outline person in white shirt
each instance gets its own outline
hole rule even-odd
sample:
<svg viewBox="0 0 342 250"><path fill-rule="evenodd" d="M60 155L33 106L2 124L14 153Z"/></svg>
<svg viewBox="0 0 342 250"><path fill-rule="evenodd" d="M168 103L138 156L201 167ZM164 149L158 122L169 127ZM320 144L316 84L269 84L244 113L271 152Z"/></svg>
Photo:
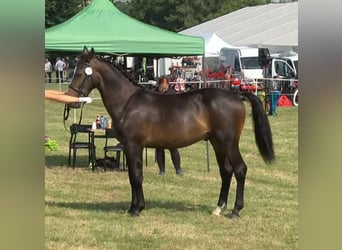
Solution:
<svg viewBox="0 0 342 250"><path fill-rule="evenodd" d="M51 62L47 59L45 59L45 82L51 83L52 65Z"/></svg>
<svg viewBox="0 0 342 250"><path fill-rule="evenodd" d="M63 58L62 61L66 64L63 70L63 76L65 80L66 78L66 81L69 77L69 57L64 58L66 59Z"/></svg>
<svg viewBox="0 0 342 250"><path fill-rule="evenodd" d="M66 65L64 61L59 57L57 57L57 60L55 65L56 71L56 76L58 80L59 83L63 82L63 74L64 68Z"/></svg>

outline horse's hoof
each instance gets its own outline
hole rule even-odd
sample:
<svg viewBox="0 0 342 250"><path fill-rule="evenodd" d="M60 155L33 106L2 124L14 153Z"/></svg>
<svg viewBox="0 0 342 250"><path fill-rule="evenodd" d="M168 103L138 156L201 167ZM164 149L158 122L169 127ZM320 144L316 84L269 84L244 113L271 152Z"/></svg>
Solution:
<svg viewBox="0 0 342 250"><path fill-rule="evenodd" d="M238 219L240 216L238 214L230 213L228 216L229 219Z"/></svg>
<svg viewBox="0 0 342 250"><path fill-rule="evenodd" d="M130 210L132 211L128 211L128 212L131 216L132 217L139 217L140 213L139 211L135 210Z"/></svg>
<svg viewBox="0 0 342 250"><path fill-rule="evenodd" d="M135 212L130 214L132 218L133 217L139 217L140 215L140 213L139 212Z"/></svg>
<svg viewBox="0 0 342 250"><path fill-rule="evenodd" d="M159 174L161 176L165 176L165 171L160 171Z"/></svg>
<svg viewBox="0 0 342 250"><path fill-rule="evenodd" d="M179 176L183 176L183 172L180 170L181 171L176 171L176 174Z"/></svg>
<svg viewBox="0 0 342 250"><path fill-rule="evenodd" d="M220 207L218 207L211 213L216 216L220 216L224 213L223 212L224 209Z"/></svg>

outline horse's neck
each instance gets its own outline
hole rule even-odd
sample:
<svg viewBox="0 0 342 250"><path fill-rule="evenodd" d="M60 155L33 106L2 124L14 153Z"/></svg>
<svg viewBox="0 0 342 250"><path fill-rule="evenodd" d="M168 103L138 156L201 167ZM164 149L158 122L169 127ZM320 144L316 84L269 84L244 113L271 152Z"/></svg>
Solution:
<svg viewBox="0 0 342 250"><path fill-rule="evenodd" d="M100 93L104 104L106 108L114 123L120 119L121 113L126 103L132 94L136 92L137 88L124 76L117 69L113 70L107 64L106 66L107 68L101 72L102 82L99 88Z"/></svg>

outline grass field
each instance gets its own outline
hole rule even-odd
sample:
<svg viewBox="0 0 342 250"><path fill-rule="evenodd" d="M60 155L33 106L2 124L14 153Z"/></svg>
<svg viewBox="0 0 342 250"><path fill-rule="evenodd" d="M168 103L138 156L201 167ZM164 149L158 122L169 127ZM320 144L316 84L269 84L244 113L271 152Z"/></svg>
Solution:
<svg viewBox="0 0 342 250"><path fill-rule="evenodd" d="M217 217L210 214L216 206L220 187L220 178L214 154L210 145L210 172L206 169L205 142L200 142L180 150L182 165L184 176L176 176L168 152L166 152L166 175L160 178L157 165L154 161L154 149L148 149L148 166L144 168L144 189L146 208L137 219L126 214L130 204L130 188L127 171L92 172L86 165L86 157L80 156L76 170L66 167L68 152L69 133L64 129L62 117L64 105L46 100L46 133L59 144L58 151L46 151L45 184L45 249L260 249L298 249L298 145L297 141L298 109L294 107L288 108L278 108L278 116L269 117L273 134L276 156L276 163L268 167L262 161L255 144L249 107L246 103L247 112L246 123L240 143L241 152L248 167L245 192L245 208L240 212L241 217L236 220L230 220L225 216ZM97 114L107 115L100 100L94 100L91 104L85 105L83 113L83 123L92 124ZM235 196L235 179L233 181L228 202L228 208L225 215L232 209ZM101 141L97 141L97 154L103 156ZM67 126L71 125L75 114L71 111ZM58 84L49 84L47 88L58 89ZM98 93L93 91L92 96L97 97ZM79 117L78 109L75 118ZM62 85L62 89L66 89L66 85Z"/></svg>

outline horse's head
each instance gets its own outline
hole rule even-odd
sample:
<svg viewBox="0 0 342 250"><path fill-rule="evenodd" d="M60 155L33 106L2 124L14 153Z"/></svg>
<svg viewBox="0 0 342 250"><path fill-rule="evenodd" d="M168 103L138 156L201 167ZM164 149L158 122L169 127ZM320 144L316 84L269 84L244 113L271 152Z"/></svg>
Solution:
<svg viewBox="0 0 342 250"><path fill-rule="evenodd" d="M92 65L92 60L94 57L94 48L89 52L85 45L83 51L75 67L74 74L67 93L69 95L79 97L87 97L91 90L95 88L95 74L94 69ZM78 108L81 106L80 103L71 103L67 106L74 108Z"/></svg>

